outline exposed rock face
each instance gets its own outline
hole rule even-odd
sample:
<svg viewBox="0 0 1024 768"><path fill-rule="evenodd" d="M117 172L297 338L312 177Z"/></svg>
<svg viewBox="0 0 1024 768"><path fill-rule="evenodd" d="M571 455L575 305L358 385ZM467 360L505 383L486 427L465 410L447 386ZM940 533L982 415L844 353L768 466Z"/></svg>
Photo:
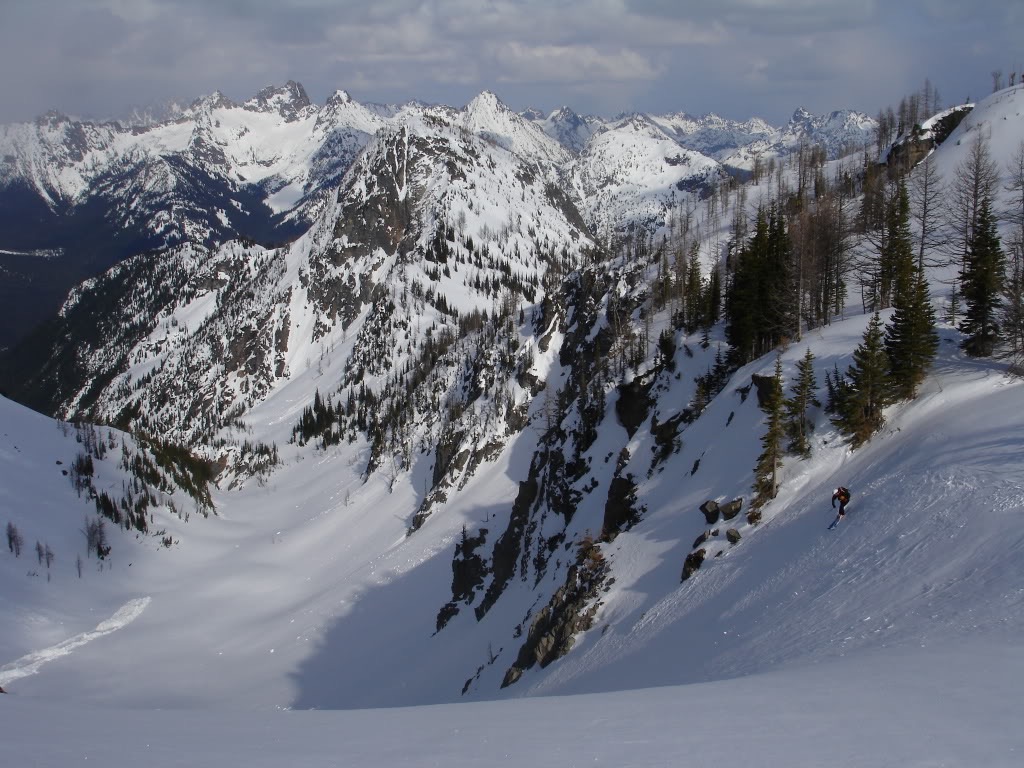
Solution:
<svg viewBox="0 0 1024 768"><path fill-rule="evenodd" d="M929 130L921 130L921 126L915 126L911 132L892 146L886 157L886 165L891 169L910 169L925 159L932 150L943 143L960 123L971 112L972 107L966 106L950 110L942 116L932 121Z"/></svg>
<svg viewBox="0 0 1024 768"><path fill-rule="evenodd" d="M537 664L542 668L569 652L573 647L575 635L590 629L600 604L595 598L608 573L608 566L597 544L588 539L580 545L576 564L569 568L565 584L556 591L548 604L536 616L515 662L507 671L502 683L503 688L515 683L525 671Z"/></svg>
<svg viewBox="0 0 1024 768"><path fill-rule="evenodd" d="M735 544L739 542L742 537L740 533L737 529L733 528L729 528L726 532L726 537L730 544Z"/></svg>
<svg viewBox="0 0 1024 768"><path fill-rule="evenodd" d="M700 568L706 557L707 551L704 547L698 550L689 554L685 560L681 580L683 582L690 578L692 574Z"/></svg>
<svg viewBox="0 0 1024 768"><path fill-rule="evenodd" d="M758 403L759 408L763 409L769 398L774 382L774 376L765 376L754 374L752 376L752 382L756 390Z"/></svg>
<svg viewBox="0 0 1024 768"><path fill-rule="evenodd" d="M605 507L605 511L601 536L602 540L610 541L621 531L627 529L638 521L641 513L636 509L636 485L631 477L614 477L611 482Z"/></svg>
<svg viewBox="0 0 1024 768"><path fill-rule="evenodd" d="M485 541L488 530L483 528L476 537L469 537L464 527L461 540L456 544L455 555L452 562L453 577L452 582L452 601L441 608L438 614L436 630L440 631L458 612L458 603L471 604L477 590L481 587L488 572L486 562L476 551Z"/></svg>
<svg viewBox="0 0 1024 768"><path fill-rule="evenodd" d="M616 414L631 438L639 428L646 420L653 402L650 396L651 381L636 378L629 383L618 387L619 396L616 402Z"/></svg>

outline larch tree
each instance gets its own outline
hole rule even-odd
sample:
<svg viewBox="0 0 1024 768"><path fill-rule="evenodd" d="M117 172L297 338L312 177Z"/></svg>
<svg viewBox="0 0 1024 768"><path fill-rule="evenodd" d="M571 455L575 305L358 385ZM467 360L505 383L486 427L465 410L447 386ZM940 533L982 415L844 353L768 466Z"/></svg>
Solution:
<svg viewBox="0 0 1024 768"><path fill-rule="evenodd" d="M966 156L957 167L946 200L947 212L946 216L953 226L953 236L949 238L947 247L950 251L950 261L959 267L959 283L954 286L950 309L950 320L954 322L959 312L964 289L962 282L983 200L992 199L999 180L998 167L992 159L987 139L979 134L970 147Z"/></svg>
<svg viewBox="0 0 1024 768"><path fill-rule="evenodd" d="M914 226L914 233L918 265L924 267L927 255L935 252L946 242L946 236L940 225L940 217L945 191L942 179L931 154L914 169L910 179L909 195L911 216Z"/></svg>
<svg viewBox="0 0 1024 768"><path fill-rule="evenodd" d="M1006 191L1010 193L1010 200L1005 215L1011 225L1003 296L1004 300L1002 322L1007 354L1013 368L1019 372L1024 372L1024 142L1020 142L1009 164Z"/></svg>

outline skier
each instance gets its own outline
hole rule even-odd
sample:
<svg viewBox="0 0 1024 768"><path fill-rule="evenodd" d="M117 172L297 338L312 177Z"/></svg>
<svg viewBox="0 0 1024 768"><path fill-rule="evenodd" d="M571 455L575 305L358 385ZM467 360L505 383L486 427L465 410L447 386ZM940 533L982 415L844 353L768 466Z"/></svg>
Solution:
<svg viewBox="0 0 1024 768"><path fill-rule="evenodd" d="M837 499L839 502L838 515L829 528L834 528L844 518L846 506L850 500L850 491L842 486L838 486L835 490L832 496L832 507L835 508Z"/></svg>

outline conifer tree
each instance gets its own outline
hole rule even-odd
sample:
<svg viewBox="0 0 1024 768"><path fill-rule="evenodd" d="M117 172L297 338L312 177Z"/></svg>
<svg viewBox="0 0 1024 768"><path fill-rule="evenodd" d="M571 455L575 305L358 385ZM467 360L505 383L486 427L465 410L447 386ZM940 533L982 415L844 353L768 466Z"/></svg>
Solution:
<svg viewBox="0 0 1024 768"><path fill-rule="evenodd" d="M889 364L883 341L883 326L877 311L869 323L861 343L853 353L853 363L847 371L847 382L842 388L842 398L836 403L837 415L832 421L840 430L851 437L853 447L857 448L879 430L884 423L883 409L890 403L891 391L888 374Z"/></svg>
<svg viewBox="0 0 1024 768"><path fill-rule="evenodd" d="M965 317L960 326L966 337L962 345L969 356L991 356L1000 337L999 321L1002 301L1001 296L1004 280L1004 258L996 228L995 218L992 212L990 199L986 196L982 201L964 269L961 275L963 295L965 304Z"/></svg>
<svg viewBox="0 0 1024 768"><path fill-rule="evenodd" d="M798 332L797 298L792 276L793 253L782 217L774 207L768 212L759 208L754 233L750 240L740 251L727 295L726 318L726 334L732 349L733 363L740 365L768 352Z"/></svg>
<svg viewBox="0 0 1024 768"><path fill-rule="evenodd" d="M901 180L892 206L887 243L893 279L893 305L895 309L891 325L887 328L884 342L890 365L890 381L893 399L911 399L916 396L917 390L933 360L938 348L934 310L931 305L923 269L923 262L914 258L909 221L909 205L906 185Z"/></svg>
<svg viewBox="0 0 1024 768"><path fill-rule="evenodd" d="M785 401L786 413L786 431L790 441L788 449L804 458L810 457L810 445L809 436L812 426L807 414L811 407L820 407L820 403L815 396L817 385L813 366L814 356L808 346L803 359L797 363L797 379L792 390L792 396Z"/></svg>
<svg viewBox="0 0 1024 768"><path fill-rule="evenodd" d="M742 365L761 354L758 348L758 334L761 318L759 310L761 306L758 287L761 269L762 254L766 252L768 240L768 219L764 209L760 208L757 213L754 233L747 244L740 249L727 294L726 311L726 337L732 349L731 353L737 365Z"/></svg>
<svg viewBox="0 0 1024 768"><path fill-rule="evenodd" d="M775 371L767 397L761 407L767 418L767 429L761 441L762 450L755 468L755 479L753 487L756 494L751 506L756 509L762 506L777 495L778 484L777 473L782 464L783 449L782 444L785 434L781 354L776 357Z"/></svg>
<svg viewBox="0 0 1024 768"><path fill-rule="evenodd" d="M768 336L765 340L766 351L777 346L787 338L799 337L799 320L798 315L799 299L794 282L793 251L783 216L773 208L769 218L769 237L768 250L761 278Z"/></svg>
<svg viewBox="0 0 1024 768"><path fill-rule="evenodd" d="M933 362L939 346L939 340L935 329L936 323L935 312L930 300L928 286L921 265L914 268L915 274L910 294L896 306L891 325L886 329L885 346L890 364L890 382L893 400L913 399Z"/></svg>
<svg viewBox="0 0 1024 768"><path fill-rule="evenodd" d="M703 312L703 289L699 258L699 244L695 242L690 252L685 289L685 329L688 334L693 333L701 323L701 316Z"/></svg>

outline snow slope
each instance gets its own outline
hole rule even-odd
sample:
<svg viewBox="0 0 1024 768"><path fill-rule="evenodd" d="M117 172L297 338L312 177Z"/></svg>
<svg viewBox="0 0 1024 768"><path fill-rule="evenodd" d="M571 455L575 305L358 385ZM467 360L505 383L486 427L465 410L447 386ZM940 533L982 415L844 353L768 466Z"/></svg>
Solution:
<svg viewBox="0 0 1024 768"><path fill-rule="evenodd" d="M1024 381L1006 377L1002 364L963 357L955 329L946 327L937 361L917 400L889 408L886 429L853 453L818 411L813 456L784 464L780 491L757 528L733 519L742 539L732 547L724 541L725 524L705 543L709 556L695 576L680 584L681 564L707 526L697 507L707 499L748 498L764 420L750 386L752 374L771 374L775 360L766 357L741 369L681 437L680 450L654 465L652 430L626 431L610 406L583 458L593 467L587 481L605 490L617 460L636 478L642 520L601 548L612 569L591 630L577 636L572 652L544 668L530 667L512 687L499 687L543 598L560 586L565 569L533 570L543 584L516 579L480 621L466 608L438 632L437 613L449 596L453 552L463 533L500 532L544 435L545 397L530 404L531 425L500 445L412 535L409 521L429 488L431 455L416 452L405 473L363 473L369 448L364 439L324 449L282 447L283 465L268 477L214 493L217 515L188 522L167 518L174 546L118 532L109 561L75 573L79 520L89 507L58 473L78 451L73 434L7 400L0 401L0 525L12 520L26 537L26 554L0 553L0 683L14 692L1 700L4 750L21 764L60 765L87 757L118 765L217 761L221 764L454 763L663 765L682 761L771 765L1019 765L1024 742L1014 722L1024 671L1024 534L1019 526L1024 505ZM821 390L827 370L846 368L867 320L856 315L812 332L782 352L787 382L809 346ZM250 411L244 426L255 440L287 432L317 381L343 364L327 359L323 374L313 365ZM694 378L712 363L716 347L676 334L677 375L658 379L656 415L663 422L691 402ZM573 543L600 524L606 494L584 492L557 559L571 560ZM555 387L573 372L557 354L562 332L555 330L533 369ZM840 483L854 490L849 516L831 532L830 491ZM35 539L55 546L58 567L47 582L31 550ZM335 707L349 712L280 712ZM651 333L656 337L667 319L659 314Z"/></svg>
<svg viewBox="0 0 1024 768"><path fill-rule="evenodd" d="M273 714L297 704L387 705L457 701L450 676L481 636L431 636L430 584L443 576L455 525L434 520L413 538L390 513L387 489L356 483L338 455L303 461L260 486L217 497L220 515L182 529L190 538L168 552L117 540L111 569L74 579L68 568L48 584L24 576L24 562L3 552L4 606L0 683L15 694L2 699L5 751L18 764L56 765L87 757L118 765L171 765L183 755L230 765L267 765L290 759L317 766L343 757L360 764L420 765L502 759L513 765L661 765L685 754L697 764L724 759L768 765L908 765L1016 765L1024 741L1012 724L1017 691L1024 682L1024 535L1018 526L1024 506L1024 382L1006 378L997 364L963 359L946 330L941 355L919 401L890 409L888 428L855 454L820 426L813 459L786 463L780 496L766 508L766 521L716 558L681 585L677 574L691 537L706 526L695 506L705 497L745 493L735 470L752 465L759 420L753 396L741 403L734 389L768 361L749 365L691 429L721 433L715 442L690 433L677 461L642 489L650 510L643 523L614 541L615 583L604 598L598 624L570 655L505 691L522 701L358 712ZM61 449L65 441L53 424L2 400L4 430L45 437L21 465L13 461L33 440L6 442L2 467L6 500L33 498L47 483L30 468ZM854 317L807 339L822 371L837 362L843 367L864 323ZM477 505L461 514L483 516L506 492L515 457L507 456L467 494ZM836 531L827 531L831 487L841 480L855 491L849 515ZM51 514L14 517L29 538L59 530ZM95 626L124 602L135 607L136 619ZM48 652L94 628L97 634L68 655ZM51 660L23 678L32 651ZM796 344L784 356L787 374L804 347ZM700 469L691 478L680 469L701 454ZM729 746L710 734L732 731ZM581 698L535 698L568 692Z"/></svg>
<svg viewBox="0 0 1024 768"><path fill-rule="evenodd" d="M254 768L300 765L315 768L340 765L421 767L499 765L550 768L591 765L639 768L673 765L753 765L775 768L894 766L913 768L978 765L994 768L1017 767L1024 747L1016 711L1024 670L1019 650L979 642L957 650L928 649L910 653L889 653L713 683L599 695L365 711L261 713L84 709L74 704L0 697L5 761L42 768L98 763L113 768L201 765Z"/></svg>

